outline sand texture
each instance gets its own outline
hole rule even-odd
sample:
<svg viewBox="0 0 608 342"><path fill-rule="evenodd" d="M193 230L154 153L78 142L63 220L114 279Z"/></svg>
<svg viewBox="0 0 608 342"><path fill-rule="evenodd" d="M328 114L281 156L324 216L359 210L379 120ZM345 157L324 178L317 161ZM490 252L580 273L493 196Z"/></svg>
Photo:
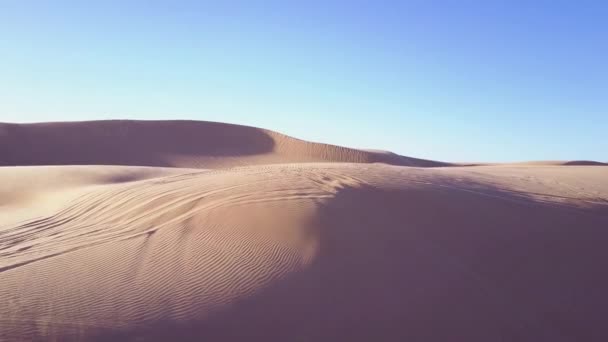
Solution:
<svg viewBox="0 0 608 342"><path fill-rule="evenodd" d="M608 166L554 163L472 166L464 167L406 157L379 151L364 151L302 141L262 129L214 123L103 121L96 122L0 125L0 165L0 184L0 341L608 341Z"/></svg>

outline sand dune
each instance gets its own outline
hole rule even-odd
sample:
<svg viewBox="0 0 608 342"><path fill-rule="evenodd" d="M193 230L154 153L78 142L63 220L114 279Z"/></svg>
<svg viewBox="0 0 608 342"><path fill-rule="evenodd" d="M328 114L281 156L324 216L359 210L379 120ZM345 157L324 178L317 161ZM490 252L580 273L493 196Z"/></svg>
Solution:
<svg viewBox="0 0 608 342"><path fill-rule="evenodd" d="M588 160L580 160L560 161L558 160L550 161L528 161L524 162L500 163L487 163L463 164L459 164L458 166L466 165L467 166L484 166L505 165L528 165L551 166L608 166L608 163L601 162Z"/></svg>
<svg viewBox="0 0 608 342"><path fill-rule="evenodd" d="M113 157L103 138L90 138L87 152L76 147L60 153L59 148L88 134L74 128L71 138L56 143L48 125L10 126L10 143L41 140L47 143L2 155L5 161L42 164L115 162L214 168L210 170L131 166L14 166L0 169L0 341L503 341L606 341L608 308L608 249L608 168L601 166L514 165L422 168L372 163L368 152L303 142L257 129L217 125L232 130L239 143L206 141L214 135L179 135L163 150L153 134ZM140 131L160 133L175 123L162 122ZM212 145L183 150L188 139ZM293 160L289 163L266 165L260 163ZM332 162L302 163L317 158ZM248 138L253 146L240 147Z"/></svg>
<svg viewBox="0 0 608 342"><path fill-rule="evenodd" d="M0 165L127 165L195 168L212 168L251 165L302 162L326 162L383 163L407 166L444 166L448 163L406 157L391 153L366 151L325 144L308 142L289 137L273 131L244 126L212 122L192 121L150 121L113 120L109 121L69 122L26 124L0 124Z"/></svg>

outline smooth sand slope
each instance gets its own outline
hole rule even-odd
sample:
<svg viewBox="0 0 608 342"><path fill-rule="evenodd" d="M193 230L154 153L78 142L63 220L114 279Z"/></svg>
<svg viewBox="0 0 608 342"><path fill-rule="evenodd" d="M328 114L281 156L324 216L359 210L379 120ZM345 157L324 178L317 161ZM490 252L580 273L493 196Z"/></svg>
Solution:
<svg viewBox="0 0 608 342"><path fill-rule="evenodd" d="M130 166L19 166L0 169L0 341L476 341L608 341L608 248L608 168L600 166L513 165L427 168L358 163L294 163L261 166L252 156L229 159L251 166L205 170ZM199 156L197 160L212 166L213 159ZM85 154L75 149L66 156ZM294 149L290 158L301 158ZM87 162L96 163L92 153Z"/></svg>

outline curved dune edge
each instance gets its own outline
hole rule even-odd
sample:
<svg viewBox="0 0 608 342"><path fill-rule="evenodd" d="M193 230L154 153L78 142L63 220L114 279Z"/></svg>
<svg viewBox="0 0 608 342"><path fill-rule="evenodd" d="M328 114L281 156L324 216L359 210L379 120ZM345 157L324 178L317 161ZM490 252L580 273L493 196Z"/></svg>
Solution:
<svg viewBox="0 0 608 342"><path fill-rule="evenodd" d="M303 162L328 162L383 163L394 165L423 167L448 166L447 163L401 156L393 153L366 151L326 144L303 141L276 132L252 127L204 121L161 121L107 120L98 121L38 123L32 124L0 124L0 165L122 165L197 168L218 168L251 165Z"/></svg>
<svg viewBox="0 0 608 342"><path fill-rule="evenodd" d="M54 192L82 189L78 196L66 198L52 214L39 216L17 223L3 223L0 211L0 340L164 341L169 340L240 341L244 339L281 341L394 340L539 341L606 340L608 329L603 322L608 301L605 268L608 219L608 184L604 168L537 167L528 169L499 167L422 169L370 164L292 164L166 174L162 171L125 167L56 167L2 168L0 176L16 173L24 192L57 184ZM33 208L39 203L36 198L19 199ZM9 193L6 183L1 183L0 192ZM42 178L28 187L28 179Z"/></svg>

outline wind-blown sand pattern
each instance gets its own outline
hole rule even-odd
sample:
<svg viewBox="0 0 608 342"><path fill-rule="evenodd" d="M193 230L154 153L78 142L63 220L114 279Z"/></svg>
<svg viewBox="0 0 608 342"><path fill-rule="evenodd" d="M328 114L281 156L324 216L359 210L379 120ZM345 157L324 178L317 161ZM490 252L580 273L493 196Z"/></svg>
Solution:
<svg viewBox="0 0 608 342"><path fill-rule="evenodd" d="M301 141L264 130L212 123L166 122L127 122L134 145L95 136L97 126L114 138L121 121L64 124L4 125L0 135L2 165L39 165L0 167L0 341L243 341L608 341L608 248L608 167L596 166L531 165L527 164L460 167L422 167L448 165L380 152L362 151ZM64 151L73 139L84 143ZM112 144L127 144L112 154ZM190 124L203 129L198 137Z"/></svg>

